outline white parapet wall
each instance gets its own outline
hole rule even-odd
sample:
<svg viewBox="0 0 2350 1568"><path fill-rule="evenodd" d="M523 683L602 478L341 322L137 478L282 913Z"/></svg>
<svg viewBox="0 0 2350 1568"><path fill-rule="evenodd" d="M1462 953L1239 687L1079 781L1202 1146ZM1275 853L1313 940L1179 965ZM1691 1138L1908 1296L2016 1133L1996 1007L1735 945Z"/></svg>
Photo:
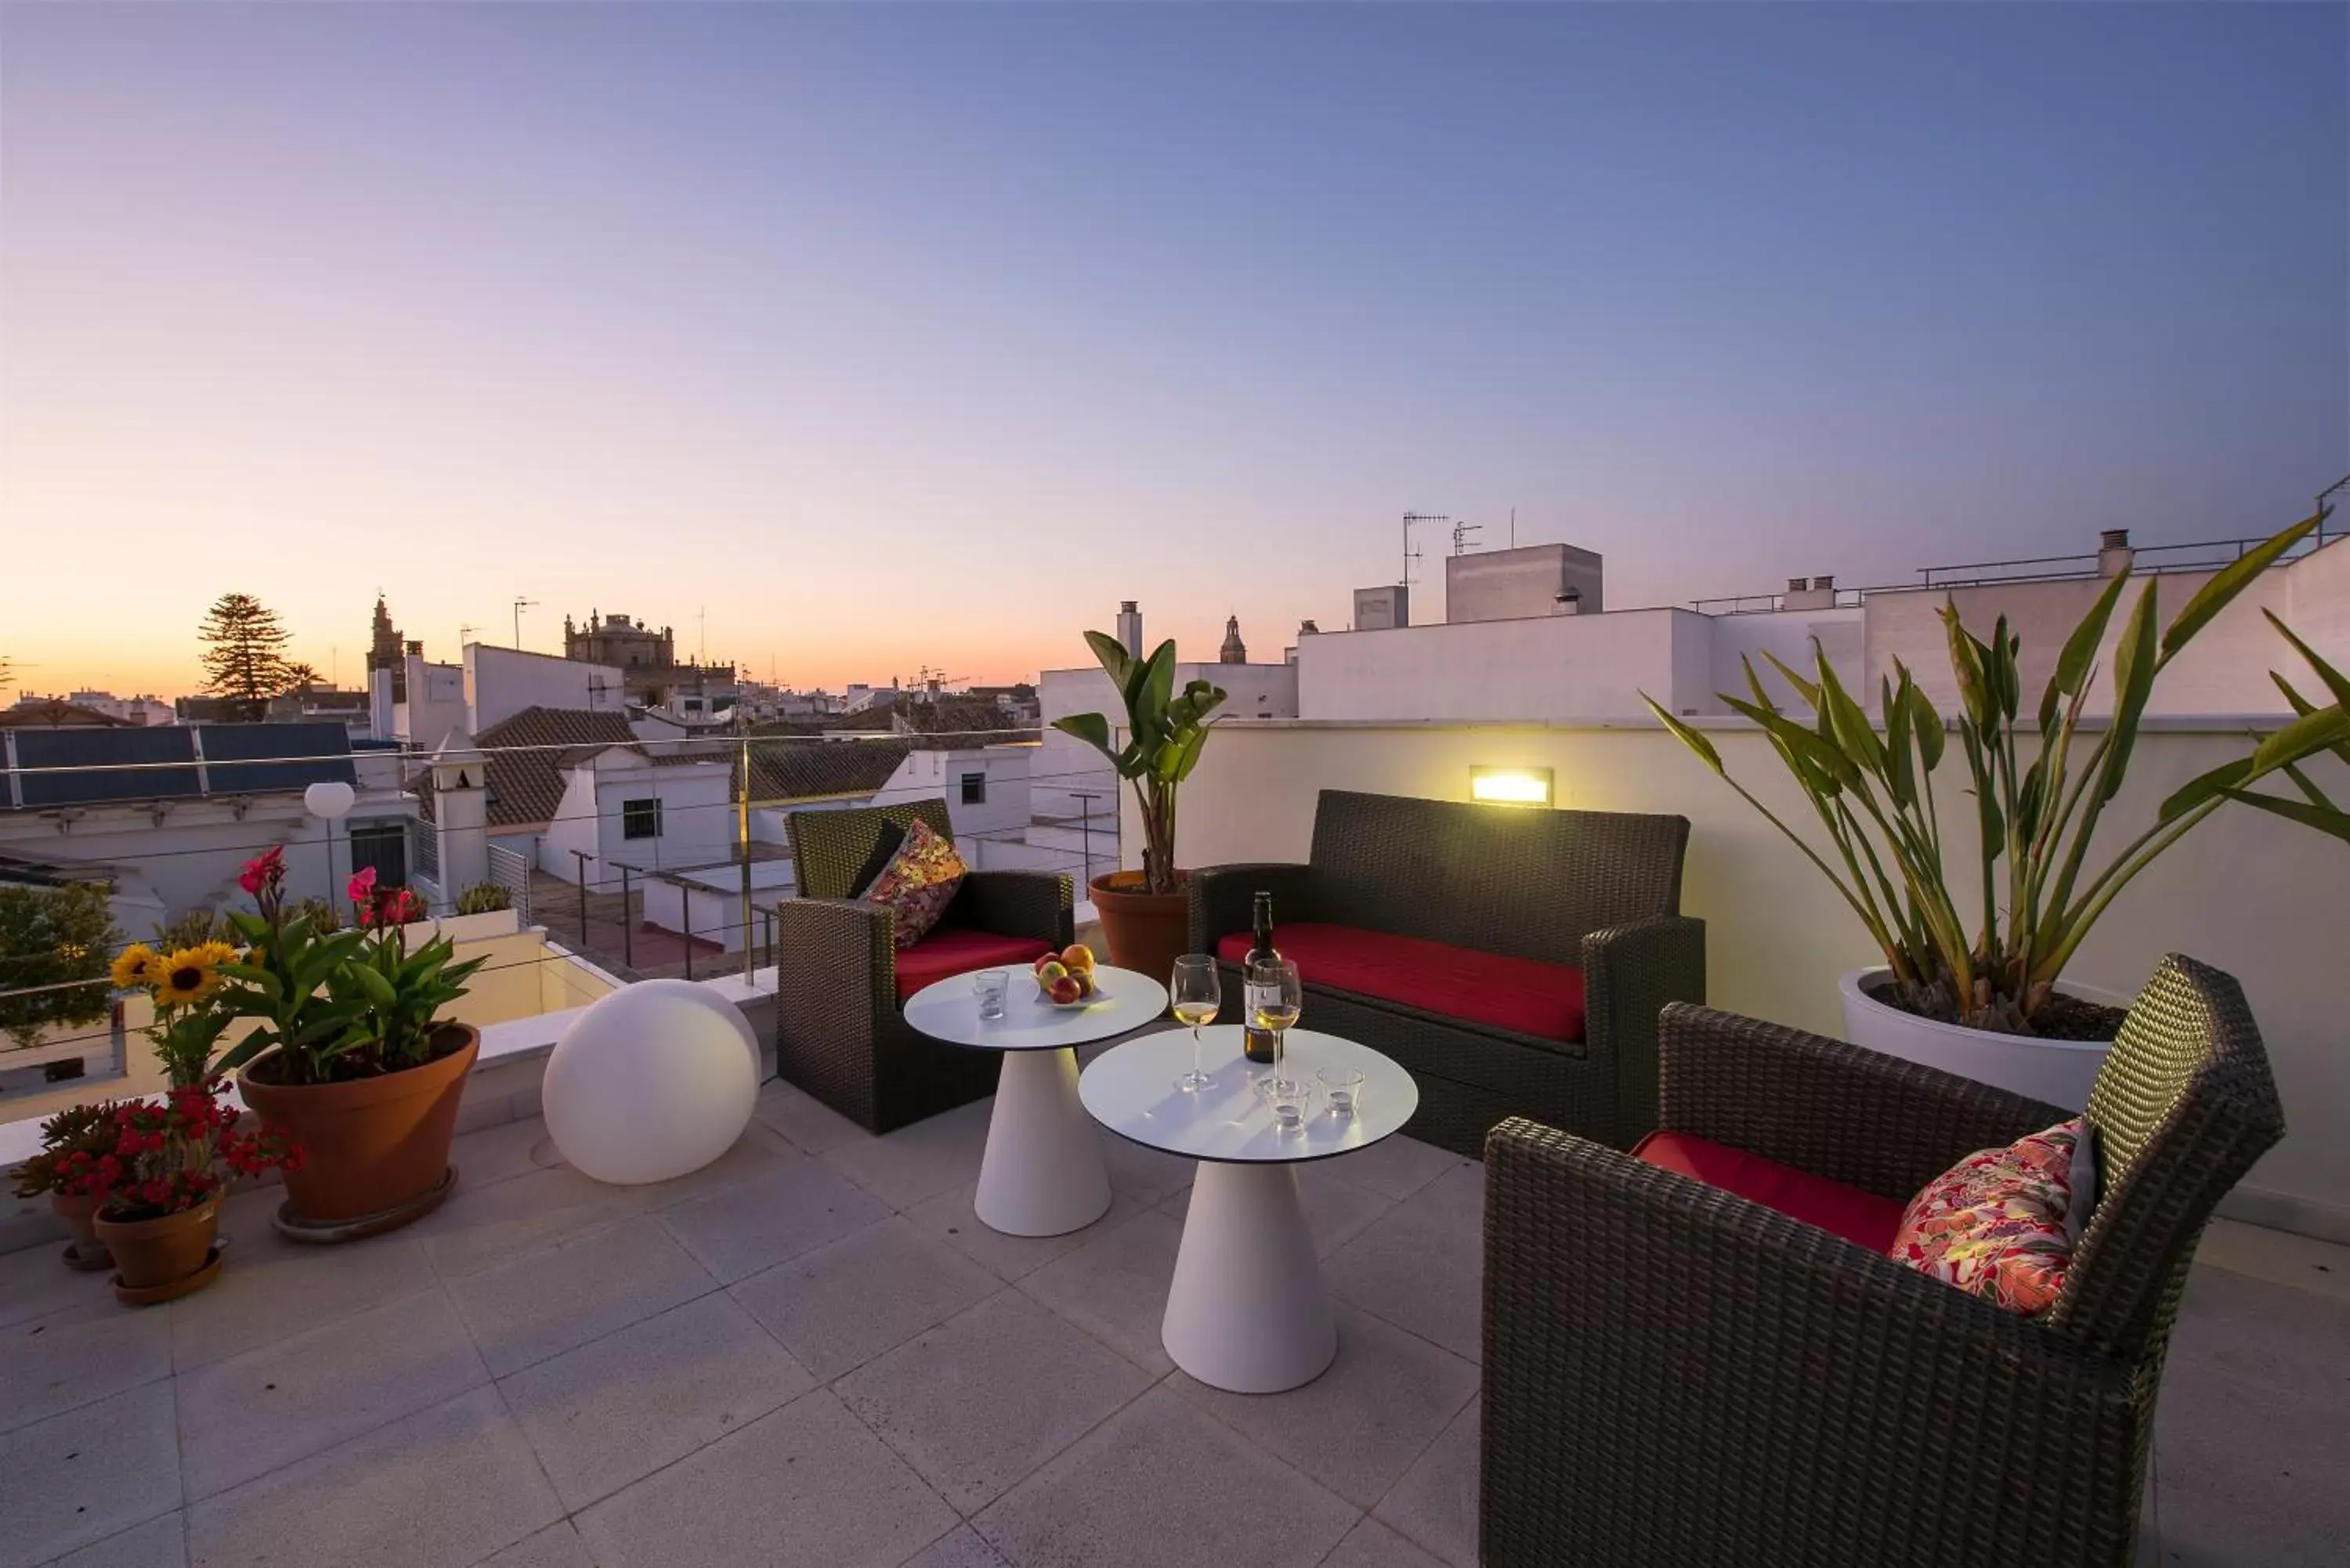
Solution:
<svg viewBox="0 0 2350 1568"><path fill-rule="evenodd" d="M1669 735L1653 724L1577 726L1345 723L1274 721L1220 724L1183 793L1180 853L1185 866L1306 857L1318 792L1329 788L1465 801L1472 764L1552 768L1559 807L1681 814L1692 822L1683 910L1707 920L1711 1003L1828 1034L1840 1034L1836 976L1873 961L1866 936L1829 884L1782 836ZM2243 984L2271 1054L2291 1130L2233 1196L2226 1210L2238 1218L2350 1242L2350 1142L2335 1135L2350 1119L2350 1019L2333 986L2350 948L2350 846L2245 807L2217 814L2138 877L2102 919L2070 971L2078 980L2134 992L2165 952L2182 951L2233 973ZM2159 801L2189 779L2245 751L2247 722L2157 721L2139 738L2127 785L2106 811L2093 865L2152 821ZM1811 815L1764 738L1743 720L1701 721L1734 776L1799 828ZM1976 838L1954 752L1939 773L1946 852L1957 868L1974 865ZM2350 797L2350 769L2327 757L2310 771L2337 801ZM1124 844L1140 846L1139 824L1127 823Z"/></svg>

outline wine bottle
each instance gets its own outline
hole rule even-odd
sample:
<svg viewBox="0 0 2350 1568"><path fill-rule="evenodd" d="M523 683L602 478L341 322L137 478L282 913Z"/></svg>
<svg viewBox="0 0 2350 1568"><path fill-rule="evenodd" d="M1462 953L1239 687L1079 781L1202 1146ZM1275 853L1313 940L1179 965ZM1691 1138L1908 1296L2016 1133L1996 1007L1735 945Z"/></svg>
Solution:
<svg viewBox="0 0 2350 1568"><path fill-rule="evenodd" d="M1272 992L1271 1002L1278 1003L1278 986L1261 986L1249 978L1255 964L1278 961L1281 954L1274 948L1271 893L1260 890L1254 894L1253 916L1253 941L1243 968L1244 998L1243 1015L1244 1033L1243 1046L1245 1059L1253 1063L1271 1065L1275 1060L1277 1039L1275 1032L1260 1027L1256 1022L1261 991Z"/></svg>

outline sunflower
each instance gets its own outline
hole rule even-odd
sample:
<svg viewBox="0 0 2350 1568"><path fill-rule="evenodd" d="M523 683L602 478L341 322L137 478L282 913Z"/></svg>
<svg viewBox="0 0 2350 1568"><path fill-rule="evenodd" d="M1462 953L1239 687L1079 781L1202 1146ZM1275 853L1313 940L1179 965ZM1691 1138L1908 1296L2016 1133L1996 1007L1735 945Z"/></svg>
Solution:
<svg viewBox="0 0 2350 1568"><path fill-rule="evenodd" d="M213 956L203 947L177 950L157 969L153 983L159 1006L192 1006L209 998L220 984L220 978L214 971Z"/></svg>
<svg viewBox="0 0 2350 1568"><path fill-rule="evenodd" d="M214 966L240 961L244 950L231 943L214 940L206 942L195 950L207 964Z"/></svg>
<svg viewBox="0 0 2350 1568"><path fill-rule="evenodd" d="M161 960L153 949L143 943L133 943L114 959L111 972L112 983L119 989L130 989L151 985L155 981Z"/></svg>

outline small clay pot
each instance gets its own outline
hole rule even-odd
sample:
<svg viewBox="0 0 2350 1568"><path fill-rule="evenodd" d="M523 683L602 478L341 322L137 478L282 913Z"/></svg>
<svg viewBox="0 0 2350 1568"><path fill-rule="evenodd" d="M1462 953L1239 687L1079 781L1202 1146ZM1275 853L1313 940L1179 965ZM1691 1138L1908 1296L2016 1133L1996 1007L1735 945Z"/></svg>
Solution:
<svg viewBox="0 0 2350 1568"><path fill-rule="evenodd" d="M99 1194L70 1195L52 1192L50 1199L53 1213L68 1227L70 1239L60 1256L68 1266L83 1272L111 1268L114 1262L108 1249L98 1241L94 1226L95 1216L104 1198Z"/></svg>
<svg viewBox="0 0 2350 1568"><path fill-rule="evenodd" d="M114 1220L101 1210L94 1221L98 1239L112 1254L118 1268L114 1282L118 1294L127 1301L141 1302L158 1299L155 1291L188 1281L192 1288L202 1288L193 1277L211 1271L222 1199L217 1192L200 1206L185 1211L149 1220Z"/></svg>

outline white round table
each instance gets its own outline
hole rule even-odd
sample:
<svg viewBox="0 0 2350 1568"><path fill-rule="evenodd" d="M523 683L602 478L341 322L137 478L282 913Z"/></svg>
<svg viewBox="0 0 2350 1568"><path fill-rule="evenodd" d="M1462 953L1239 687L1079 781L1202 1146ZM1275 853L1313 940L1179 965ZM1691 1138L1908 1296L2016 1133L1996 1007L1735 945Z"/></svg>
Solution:
<svg viewBox="0 0 2350 1568"><path fill-rule="evenodd" d="M1126 1034L1165 1014L1169 1002L1166 988L1147 974L1107 966L1096 968L1097 995L1082 1007L1057 1008L1042 999L1031 972L1014 965L1009 971L1004 1018L982 1020L970 972L931 983L908 1000L903 1013L910 1028L949 1044L1004 1053L974 1204L978 1218L998 1232L1035 1237L1058 1235L1087 1226L1107 1211L1112 1198L1097 1134L1080 1106L1075 1046Z"/></svg>
<svg viewBox="0 0 2350 1568"><path fill-rule="evenodd" d="M1173 1029L1114 1047L1087 1067L1079 1088L1084 1107L1104 1127L1135 1142L1200 1161L1162 1326L1162 1344L1178 1366L1204 1384L1234 1392L1272 1394L1309 1383L1328 1366L1336 1351L1336 1330L1298 1197L1295 1166L1361 1149L1397 1132L1418 1108L1417 1086L1403 1067L1370 1048L1331 1035L1294 1028L1287 1036L1288 1072L1317 1086L1314 1112L1300 1133L1276 1132L1268 1102L1252 1085L1266 1069L1244 1062L1240 1026L1202 1030L1203 1059L1215 1082L1206 1090L1187 1093L1176 1081L1192 1064L1190 1031ZM1335 1064L1363 1073L1357 1115L1343 1120L1327 1113L1315 1074Z"/></svg>

